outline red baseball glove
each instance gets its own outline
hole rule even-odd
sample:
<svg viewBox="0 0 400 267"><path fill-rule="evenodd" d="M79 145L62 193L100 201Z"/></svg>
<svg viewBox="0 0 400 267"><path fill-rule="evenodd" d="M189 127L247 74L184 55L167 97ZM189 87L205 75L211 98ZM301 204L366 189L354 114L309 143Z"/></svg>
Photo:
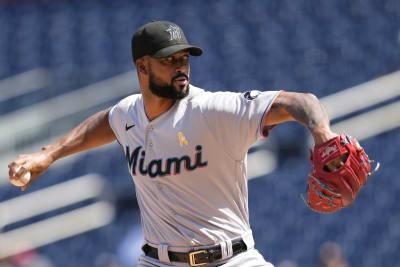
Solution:
<svg viewBox="0 0 400 267"><path fill-rule="evenodd" d="M302 195L304 201L311 209L317 212L326 213L334 212L344 207L350 206L354 201L359 192L361 186L365 185L368 176L372 174L371 169L371 163L374 161L370 161L364 150L354 138L342 133L342 134L314 148L314 153L311 153L310 158L312 165L309 175L307 191L308 195L307 199ZM328 162L343 155L348 155L343 166L331 172L326 167ZM377 163L374 172L379 168L379 163Z"/></svg>

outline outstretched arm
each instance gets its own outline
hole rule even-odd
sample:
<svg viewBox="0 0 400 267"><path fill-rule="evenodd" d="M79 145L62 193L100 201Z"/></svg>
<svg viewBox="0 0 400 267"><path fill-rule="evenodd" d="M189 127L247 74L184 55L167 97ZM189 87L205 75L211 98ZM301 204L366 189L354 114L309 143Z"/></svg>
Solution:
<svg viewBox="0 0 400 267"><path fill-rule="evenodd" d="M307 127L312 135L316 146L321 144L339 135L331 131L330 126L330 121L327 112L316 96L312 94L307 94L283 91L279 96L272 106L264 123L263 127L268 127L287 121L296 121ZM343 155L342 157L335 159L328 163L326 167L331 171L333 171L343 165L347 157Z"/></svg>
<svg viewBox="0 0 400 267"><path fill-rule="evenodd" d="M274 125L287 121L296 121L302 124L308 128L314 139L316 145L321 144L330 139L337 136L337 134L332 132L330 128L330 123L328 115L325 109L317 98L317 97L312 94L308 94L289 92L282 91L279 96L272 106L264 123L263 127Z"/></svg>
<svg viewBox="0 0 400 267"><path fill-rule="evenodd" d="M63 157L110 143L116 139L116 138L108 122L108 115L109 109L106 109L95 114L87 119L61 138L55 142L46 146L39 152L25 155L19 155L17 159L12 162L8 165L9 169L9 177L10 181L20 179L27 171L31 172L31 181L26 185L22 187L23 191L28 186L42 174L43 174L52 163Z"/></svg>

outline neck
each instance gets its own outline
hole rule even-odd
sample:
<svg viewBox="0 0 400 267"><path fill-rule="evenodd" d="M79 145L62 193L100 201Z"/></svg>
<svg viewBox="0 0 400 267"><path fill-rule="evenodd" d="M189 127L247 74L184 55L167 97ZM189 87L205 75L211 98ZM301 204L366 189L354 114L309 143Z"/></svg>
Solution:
<svg viewBox="0 0 400 267"><path fill-rule="evenodd" d="M151 121L155 119L161 115L166 112L172 107L176 100L159 97L151 93L149 89L142 89L142 93L144 104L145 111L148 118Z"/></svg>

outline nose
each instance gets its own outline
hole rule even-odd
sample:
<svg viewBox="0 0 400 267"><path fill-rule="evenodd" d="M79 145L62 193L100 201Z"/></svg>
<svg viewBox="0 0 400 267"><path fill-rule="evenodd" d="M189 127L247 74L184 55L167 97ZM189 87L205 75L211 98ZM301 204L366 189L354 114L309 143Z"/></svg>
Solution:
<svg viewBox="0 0 400 267"><path fill-rule="evenodd" d="M181 58L177 60L176 65L176 72L181 73L181 72L185 72L187 70L189 63L188 65L188 61L183 58Z"/></svg>
<svg viewBox="0 0 400 267"><path fill-rule="evenodd" d="M175 71L178 73L186 73L187 68L187 64L182 64L180 63L179 65L178 63Z"/></svg>

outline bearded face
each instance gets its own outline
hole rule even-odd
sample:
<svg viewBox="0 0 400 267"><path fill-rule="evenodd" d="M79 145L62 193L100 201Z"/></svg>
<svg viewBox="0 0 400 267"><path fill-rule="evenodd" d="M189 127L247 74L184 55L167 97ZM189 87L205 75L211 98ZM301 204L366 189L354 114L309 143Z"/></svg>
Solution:
<svg viewBox="0 0 400 267"><path fill-rule="evenodd" d="M189 77L183 73L179 73L172 77L170 83L163 83L159 77L153 72L149 65L149 87L152 93L160 97L171 99L178 100L185 98L189 93Z"/></svg>

